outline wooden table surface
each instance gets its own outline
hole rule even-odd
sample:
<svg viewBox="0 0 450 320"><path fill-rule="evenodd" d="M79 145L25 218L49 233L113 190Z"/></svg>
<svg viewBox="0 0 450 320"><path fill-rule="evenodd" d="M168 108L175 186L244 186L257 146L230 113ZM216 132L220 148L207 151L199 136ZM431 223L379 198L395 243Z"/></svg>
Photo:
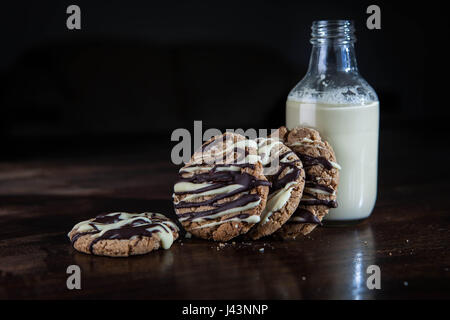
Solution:
<svg viewBox="0 0 450 320"><path fill-rule="evenodd" d="M421 159L411 160L410 141L399 138L381 145L379 192L377 204L371 217L358 225L343 227L319 227L307 237L294 241L278 241L270 238L259 241L231 243L222 248L217 243L194 239L183 239L173 244L172 248L130 258L112 258L92 256L76 252L71 246L66 234L74 224L103 212L124 211L138 212L153 211L172 214L171 194L177 171L164 151L157 156L140 154L91 156L57 159L0 162L0 299L124 298L169 299L333 299L450 298L449 223L450 205L448 187L448 173L437 170L426 172L418 169ZM66 285L66 268L74 263L82 268L81 290L67 290ZM381 290L369 290L366 285L368 265L379 265L381 272ZM398 153L388 152L391 144L397 144ZM448 157L448 151L441 151L440 157Z"/></svg>

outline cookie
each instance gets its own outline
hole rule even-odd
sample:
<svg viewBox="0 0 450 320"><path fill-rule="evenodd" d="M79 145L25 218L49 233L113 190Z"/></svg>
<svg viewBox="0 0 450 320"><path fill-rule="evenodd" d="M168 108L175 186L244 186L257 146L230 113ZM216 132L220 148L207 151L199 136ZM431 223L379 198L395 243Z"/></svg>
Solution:
<svg viewBox="0 0 450 320"><path fill-rule="evenodd" d="M289 147L296 153L302 162L306 175L305 174L306 181L299 207L284 226L280 229L278 233L281 237L293 239L299 235L305 235L311 232L316 226L320 224L324 216L328 213L329 209L337 207L336 195L339 179L339 173L340 167L336 161L335 154L331 146L327 141L323 141L318 131L310 128L301 127L297 127L289 132L285 127L281 127L276 133L285 143Z"/></svg>
<svg viewBox="0 0 450 320"><path fill-rule="evenodd" d="M281 141L276 138L259 138L255 140L258 144L258 153L261 158L264 170L264 174L271 184L266 205L261 215L261 221L251 229L248 235L255 240L271 234L280 229L298 207L305 183L305 173L303 169L302 163L296 154Z"/></svg>
<svg viewBox="0 0 450 320"><path fill-rule="evenodd" d="M195 152L191 159L179 172L179 180L175 183L173 198L176 214L183 227L194 236L217 241L227 241L248 231L252 226L260 221L260 216L265 206L270 184L263 174L263 168L257 152L257 143L238 134L228 132L224 134L214 137L205 143L199 150Z"/></svg>
<svg viewBox="0 0 450 320"><path fill-rule="evenodd" d="M144 212L135 214L122 212L115 213L104 214L96 217L79 223L75 225L68 235L75 249L81 252L97 255L115 257L123 257L148 253L161 247L167 250L178 237L179 230L176 224L161 214Z"/></svg>

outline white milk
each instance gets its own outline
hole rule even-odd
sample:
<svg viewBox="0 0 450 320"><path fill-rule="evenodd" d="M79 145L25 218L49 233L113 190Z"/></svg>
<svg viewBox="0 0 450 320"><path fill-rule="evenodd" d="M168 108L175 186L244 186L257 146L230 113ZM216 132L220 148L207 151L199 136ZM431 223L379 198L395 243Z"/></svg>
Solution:
<svg viewBox="0 0 450 320"><path fill-rule="evenodd" d="M379 102L373 102L363 105L354 105L302 102L291 96L287 99L286 110L286 126L291 129L297 126L305 126L317 129L323 138L331 144L336 154L337 161L341 167L337 196L338 208L332 208L325 218L327 220L356 220L368 217L373 209L375 204L377 192L377 170L378 148L379 116Z"/></svg>

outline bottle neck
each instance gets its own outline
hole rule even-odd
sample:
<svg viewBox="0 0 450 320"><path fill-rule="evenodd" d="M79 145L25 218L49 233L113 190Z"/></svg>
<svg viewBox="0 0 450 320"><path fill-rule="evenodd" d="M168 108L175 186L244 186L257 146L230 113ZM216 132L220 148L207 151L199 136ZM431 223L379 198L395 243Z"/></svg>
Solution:
<svg viewBox="0 0 450 320"><path fill-rule="evenodd" d="M331 42L329 43L314 44L312 50L309 64L308 73L314 75L330 74L335 73L358 73L355 51L353 43L339 44Z"/></svg>
<svg viewBox="0 0 450 320"><path fill-rule="evenodd" d="M356 38L354 32L355 30L353 21L347 20L319 20L313 22L311 29L311 41L313 48L311 55L308 73L321 75L326 74L330 75L334 73L358 73L354 45Z"/></svg>

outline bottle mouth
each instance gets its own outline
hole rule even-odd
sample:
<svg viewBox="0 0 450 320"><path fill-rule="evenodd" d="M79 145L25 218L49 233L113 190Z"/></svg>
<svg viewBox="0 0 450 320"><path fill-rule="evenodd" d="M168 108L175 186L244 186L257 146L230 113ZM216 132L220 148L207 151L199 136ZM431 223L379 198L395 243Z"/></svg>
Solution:
<svg viewBox="0 0 450 320"><path fill-rule="evenodd" d="M313 44L319 44L331 42L339 44L345 44L354 43L356 40L354 22L351 20L320 20L316 21L313 21L311 29L311 38L310 42Z"/></svg>

